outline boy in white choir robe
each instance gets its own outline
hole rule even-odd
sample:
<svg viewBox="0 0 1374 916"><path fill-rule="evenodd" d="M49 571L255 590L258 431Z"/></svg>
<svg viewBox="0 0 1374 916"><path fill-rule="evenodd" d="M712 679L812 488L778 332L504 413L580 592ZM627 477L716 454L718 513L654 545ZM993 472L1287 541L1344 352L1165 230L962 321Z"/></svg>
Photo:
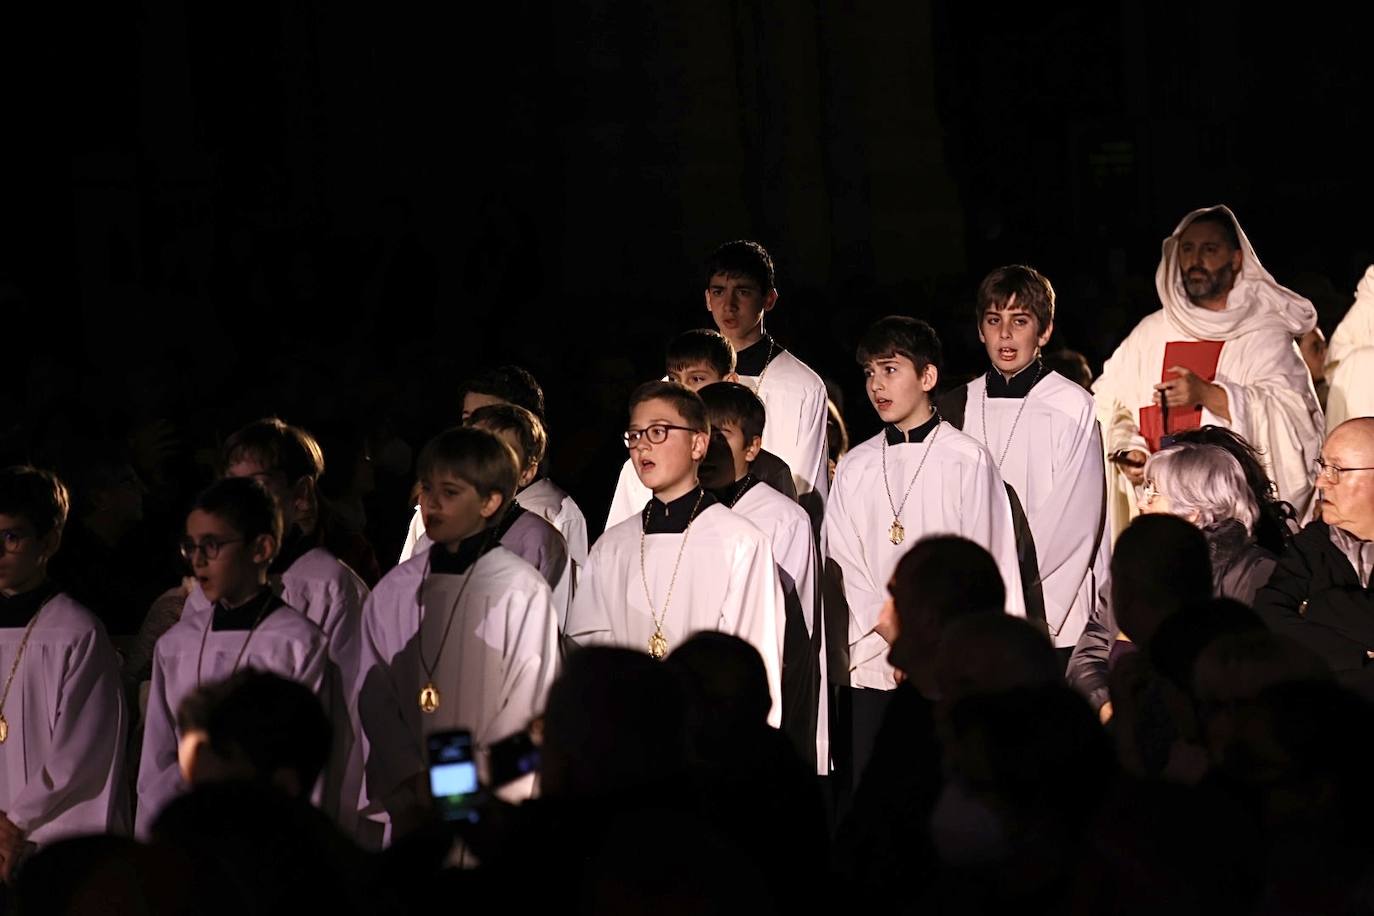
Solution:
<svg viewBox="0 0 1374 916"><path fill-rule="evenodd" d="M557 668L557 625L550 590L538 571L496 541L496 526L517 482L518 462L513 450L497 436L477 427L446 430L427 445L418 460L425 531L433 545L387 573L370 597L364 613L364 668L357 696L366 747L365 815L396 838L419 821L427 806L425 739L430 733L458 728L470 730L477 746L482 747L524 729L541 710Z"/></svg>
<svg viewBox="0 0 1374 916"><path fill-rule="evenodd" d="M0 878L9 881L19 860L32 848L67 836L91 833L126 833L129 828L129 803L125 773L125 743L128 723L121 690L118 658L99 620L46 577L47 564L58 548L69 505L66 487L52 474L25 466L0 470L0 664L11 679L0 695Z"/></svg>
<svg viewBox="0 0 1374 916"><path fill-rule="evenodd" d="M991 271L977 291L978 332L992 364L987 374L939 398L939 411L946 420L984 444L1016 498L1014 513L1023 512L1025 541L1019 544L1027 616L1045 625L1065 665L1095 605L1098 587L1108 577L1109 539L1104 532L1106 507L1104 455L1094 400L1089 392L1048 368L1039 355L1053 332L1055 292L1047 279L1032 268L1016 264Z"/></svg>
<svg viewBox="0 0 1374 916"><path fill-rule="evenodd" d="M323 687L321 697L333 726L333 745L320 798L321 805L347 833L356 828L356 800L362 777L362 755L350 692L357 679L360 660L360 631L362 607L369 590L360 577L325 546L319 520L318 480L325 470L323 451L312 434L275 417L252 422L231 435L222 449L226 477L250 477L259 481L276 498L283 520L283 539L269 570L269 580L284 604L305 614L325 633L336 677ZM208 612L211 604L199 587L192 587L184 612Z"/></svg>
<svg viewBox="0 0 1374 916"><path fill-rule="evenodd" d="M180 620L158 640L154 654L138 780L137 833L145 838L162 807L185 788L178 763L178 750L182 737L175 718L178 706L187 695L203 685L229 677L245 667L266 670L298 682L320 694L340 676L330 661L328 640L322 629L299 610L284 603L269 585L269 569L281 541L282 521L275 498L253 478L225 478L210 486L197 499L188 517L181 551L192 567L198 590L211 605L206 609L187 609ZM322 789L317 786L315 797L320 801Z"/></svg>
<svg viewBox="0 0 1374 916"><path fill-rule="evenodd" d="M676 336L668 345L666 353L667 379L698 392L705 386L722 382L737 382L734 348L724 336L717 332L704 329L693 329ZM639 513L653 494L640 480L632 459L627 459L622 467L605 526L606 530ZM797 498L797 490L790 468L777 456L761 448L753 465L754 476L795 502Z"/></svg>
<svg viewBox="0 0 1374 916"><path fill-rule="evenodd" d="M785 615L777 620L782 656L782 728L792 740L804 762L814 762L819 776L829 774L828 685L822 660L823 630L819 617L820 597L815 538L806 511L752 474L752 464L761 449L762 433L766 425L763 403L750 389L738 383L724 382L703 387L698 393L706 406L712 439L699 470L701 483L725 506L750 521L768 536L783 590Z"/></svg>
<svg viewBox="0 0 1374 916"><path fill-rule="evenodd" d="M546 439L543 425L533 413L512 403L482 406L469 414L464 424L489 431L504 441L516 455L520 468L516 494L506 506L496 526L495 539L505 548L537 569L550 587L560 629L564 623L575 587L574 566L565 540L554 525L536 513L527 510L523 504L523 491L518 490L533 480L545 455ZM422 509L417 505L399 560L404 562L427 549L433 543L426 534Z"/></svg>
<svg viewBox="0 0 1374 916"><path fill-rule="evenodd" d="M570 495L547 476L541 458L541 464L532 483L516 490L523 508L540 516L555 526L564 537L574 569L574 578L587 559L588 543L587 526L585 516ZM519 366L505 365L488 371L464 383L461 418L465 423L474 411L485 406L508 404L529 410L546 428L544 395L540 385L531 373Z"/></svg>
<svg viewBox="0 0 1374 916"><path fill-rule="evenodd" d="M594 544L564 632L573 643L619 645L663 657L697 630L717 630L739 636L755 647L763 658L773 702L768 721L776 727L781 721L781 667L778 622L783 619L782 588L766 534L722 505L699 485L697 471L709 445L709 426L700 396L674 382L648 382L632 394L626 441L641 480L655 494L639 514L611 528Z"/></svg>
<svg viewBox="0 0 1374 916"><path fill-rule="evenodd" d="M1012 518L1005 488L990 455L981 443L942 421L929 396L937 381L941 347L933 328L917 319L891 315L872 326L859 341L857 357L865 372L867 396L885 425L880 433L850 450L839 462L826 511L827 575L833 579L826 593L837 602L825 612L837 630L847 629L848 657L844 670L830 670L831 681L842 686L841 701L850 716L851 745L846 763L855 782L861 774L896 678L887 658L889 646L877 629L887 584L899 560L916 541L933 534L960 534L991 552L1005 581L1008 614L1025 616Z"/></svg>
<svg viewBox="0 0 1374 916"><path fill-rule="evenodd" d="M755 391L764 404L769 418L762 444L791 468L799 500L819 530L829 484L827 436L828 398L823 380L794 354L780 347L764 329L764 315L776 306L778 298L773 260L763 246L753 241L739 240L723 244L710 256L704 270L704 302L716 325L736 350L738 380Z"/></svg>

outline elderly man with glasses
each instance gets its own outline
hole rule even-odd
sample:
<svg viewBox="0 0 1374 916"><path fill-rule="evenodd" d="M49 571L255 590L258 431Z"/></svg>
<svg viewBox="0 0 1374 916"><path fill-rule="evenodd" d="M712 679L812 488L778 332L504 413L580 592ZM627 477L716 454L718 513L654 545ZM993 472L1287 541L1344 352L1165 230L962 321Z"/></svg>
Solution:
<svg viewBox="0 0 1374 916"><path fill-rule="evenodd" d="M1267 585L1256 595L1255 608L1273 630L1292 638L1322 655L1340 679L1374 698L1374 594L1371 590L1371 572L1374 568L1374 418L1364 417L1347 420L1330 433L1314 466L1315 482L1321 498L1321 519L1308 524L1292 541Z"/></svg>

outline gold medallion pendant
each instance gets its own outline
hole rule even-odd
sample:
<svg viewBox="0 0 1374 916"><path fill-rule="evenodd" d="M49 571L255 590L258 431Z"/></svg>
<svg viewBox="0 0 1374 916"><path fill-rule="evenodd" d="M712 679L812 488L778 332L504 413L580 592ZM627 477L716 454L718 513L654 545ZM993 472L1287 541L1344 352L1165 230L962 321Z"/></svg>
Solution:
<svg viewBox="0 0 1374 916"><path fill-rule="evenodd" d="M0 715L0 744L4 743L7 739L9 730L7 722L3 715Z"/></svg>
<svg viewBox="0 0 1374 916"><path fill-rule="evenodd" d="M904 527L898 519L894 518L889 530L889 539L893 545L898 545L903 542L905 535Z"/></svg>
<svg viewBox="0 0 1374 916"><path fill-rule="evenodd" d="M419 696L419 707L424 713L431 714L438 710L440 702L440 696L438 691L432 682L428 682L421 690Z"/></svg>
<svg viewBox="0 0 1374 916"><path fill-rule="evenodd" d="M649 653L651 657L657 660L661 660L667 655L668 645L666 638L660 629L656 629L655 633L651 637L649 641Z"/></svg>

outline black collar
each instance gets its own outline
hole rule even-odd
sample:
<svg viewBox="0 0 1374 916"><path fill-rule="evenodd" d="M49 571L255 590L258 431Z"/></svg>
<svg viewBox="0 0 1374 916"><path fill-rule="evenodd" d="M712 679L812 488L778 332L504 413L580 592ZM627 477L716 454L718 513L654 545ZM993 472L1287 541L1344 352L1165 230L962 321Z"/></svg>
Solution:
<svg viewBox="0 0 1374 916"><path fill-rule="evenodd" d="M922 443L937 426L941 419L938 411L933 411L931 417L925 422L904 434L894 425L889 424L885 426L884 431L887 443L894 446L909 443Z"/></svg>
<svg viewBox="0 0 1374 916"><path fill-rule="evenodd" d="M502 519L498 522L494 538L497 542L503 540L515 522L527 511L517 503L512 501L504 514Z"/></svg>
<svg viewBox="0 0 1374 916"><path fill-rule="evenodd" d="M312 535L307 535L294 523L284 537L280 548L269 569L270 574L278 575L285 572L306 553L320 545L322 532L319 526Z"/></svg>
<svg viewBox="0 0 1374 916"><path fill-rule="evenodd" d="M1025 398L1030 391L1049 371L1038 357L1008 380L996 368L989 371L986 378L986 390L988 398Z"/></svg>
<svg viewBox="0 0 1374 916"><path fill-rule="evenodd" d="M752 473L748 473L745 477L727 486L709 491L710 495L719 503L731 508L736 505L741 497L760 482Z"/></svg>
<svg viewBox="0 0 1374 916"><path fill-rule="evenodd" d="M211 631L239 631L250 630L283 604L270 588L264 587L252 598L237 608L229 608L221 602L216 602L213 608Z"/></svg>
<svg viewBox="0 0 1374 916"><path fill-rule="evenodd" d="M460 575L466 573L476 560L487 551L489 545L496 545L501 534L485 528L461 541L456 551L449 552L443 545L436 543L430 548L429 559L430 573L437 574Z"/></svg>
<svg viewBox="0 0 1374 916"><path fill-rule="evenodd" d="M737 352L736 361L736 373L742 376L756 377L762 374L770 360L770 356L775 357L781 350L767 333L764 333L760 340L746 348Z"/></svg>
<svg viewBox="0 0 1374 916"><path fill-rule="evenodd" d="M55 583L48 580L31 590L12 596L0 595L0 628L15 628L26 627L46 601L59 591Z"/></svg>
<svg viewBox="0 0 1374 916"><path fill-rule="evenodd" d="M646 505L641 515L644 534L679 534L684 532L694 517L718 501L711 493L697 486L684 495L666 504L656 498L651 499ZM700 507L696 509L698 498L700 498Z"/></svg>

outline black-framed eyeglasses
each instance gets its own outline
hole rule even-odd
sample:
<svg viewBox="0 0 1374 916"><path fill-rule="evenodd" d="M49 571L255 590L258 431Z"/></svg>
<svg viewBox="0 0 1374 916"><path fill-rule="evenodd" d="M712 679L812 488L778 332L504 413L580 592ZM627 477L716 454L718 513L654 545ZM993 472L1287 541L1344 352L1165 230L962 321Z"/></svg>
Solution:
<svg viewBox="0 0 1374 916"><path fill-rule="evenodd" d="M245 538L231 538L227 539L207 538L198 543L189 538L185 538L178 545L181 556L188 562L193 563L197 552L201 552L208 561L216 559L222 547L227 544L244 542Z"/></svg>
<svg viewBox="0 0 1374 916"><path fill-rule="evenodd" d="M1339 484L1341 473L1374 470L1374 467L1343 467L1325 462L1321 457L1313 459L1313 467L1317 477L1325 480L1332 485Z"/></svg>
<svg viewBox="0 0 1374 916"><path fill-rule="evenodd" d="M632 429L626 430L623 435L623 440L627 448L633 448L639 444L642 439L646 439L649 443L657 445L666 441L670 430L682 430L691 433L701 432L699 430L689 427L667 424L652 424L640 430Z"/></svg>

